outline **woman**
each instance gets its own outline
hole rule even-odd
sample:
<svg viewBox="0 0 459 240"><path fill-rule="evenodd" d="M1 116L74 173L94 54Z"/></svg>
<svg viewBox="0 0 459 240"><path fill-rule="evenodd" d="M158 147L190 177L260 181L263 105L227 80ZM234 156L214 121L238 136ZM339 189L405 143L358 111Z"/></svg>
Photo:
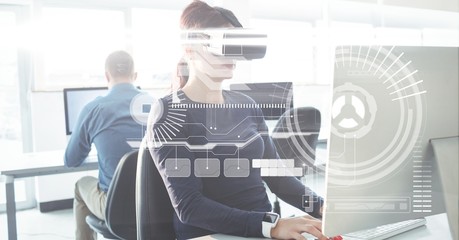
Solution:
<svg viewBox="0 0 459 240"><path fill-rule="evenodd" d="M267 196L263 181L268 185L272 192L293 206L303 209L302 202L302 195L308 195L315 206L311 216L320 217L323 200L308 188L304 187L295 177L281 177L261 178L260 168L250 168L253 159L279 159L270 137L260 109L253 107L240 108L241 104L254 104L253 100L246 96L235 92L222 90L222 81L232 78L235 61L214 55L206 51L205 44L185 45L185 57L189 75L183 88L159 101L157 109L152 109L147 134L147 141L155 163L164 181L175 210L174 227L178 239L188 239L214 233L221 233L249 237L270 237L280 239L305 239L300 233L308 232L321 239L326 239L321 232L321 222L310 216L280 219L276 225L268 223L272 207ZM221 28L241 28L242 26L232 12L226 9L210 6L200 1L194 1L184 9L181 18L181 28L188 31L193 30ZM205 35L195 34L192 36L205 39Z"/></svg>

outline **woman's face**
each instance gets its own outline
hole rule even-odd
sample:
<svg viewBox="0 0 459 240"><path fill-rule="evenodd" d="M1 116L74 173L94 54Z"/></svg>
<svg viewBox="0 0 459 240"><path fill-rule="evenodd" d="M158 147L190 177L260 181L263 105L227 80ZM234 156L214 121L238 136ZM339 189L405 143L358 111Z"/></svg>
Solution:
<svg viewBox="0 0 459 240"><path fill-rule="evenodd" d="M206 48L202 46L199 46L192 52L189 65L194 68L195 74L206 76L214 81L221 81L225 79L229 79L233 77L233 71L236 65L234 60L219 56L213 54L206 50Z"/></svg>
<svg viewBox="0 0 459 240"><path fill-rule="evenodd" d="M233 77L233 72L236 66L236 60L216 55L208 51L206 46L199 44L195 44L197 45L192 46L189 53L189 67L193 69L195 74L202 79L203 78L207 78L212 81L222 81ZM224 28L232 28L232 25L221 26Z"/></svg>

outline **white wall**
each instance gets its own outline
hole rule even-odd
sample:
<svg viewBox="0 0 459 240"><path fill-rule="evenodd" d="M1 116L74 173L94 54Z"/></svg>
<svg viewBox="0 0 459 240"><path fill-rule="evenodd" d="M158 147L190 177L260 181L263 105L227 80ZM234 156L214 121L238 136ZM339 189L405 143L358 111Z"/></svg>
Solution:
<svg viewBox="0 0 459 240"><path fill-rule="evenodd" d="M67 141L67 137L65 133L65 120L64 115L63 92L35 92L30 94L33 123L32 121L34 151L45 151L65 149ZM64 199L68 199L73 198L74 186L76 180L85 175L97 176L97 171L86 172L35 177L35 190L37 202L46 202Z"/></svg>
<svg viewBox="0 0 459 240"><path fill-rule="evenodd" d="M33 92L30 97L31 103L32 115L33 123L32 121L33 133L33 139L34 151L43 151L64 149L66 145L67 137L65 133L64 107L63 98L63 92Z"/></svg>

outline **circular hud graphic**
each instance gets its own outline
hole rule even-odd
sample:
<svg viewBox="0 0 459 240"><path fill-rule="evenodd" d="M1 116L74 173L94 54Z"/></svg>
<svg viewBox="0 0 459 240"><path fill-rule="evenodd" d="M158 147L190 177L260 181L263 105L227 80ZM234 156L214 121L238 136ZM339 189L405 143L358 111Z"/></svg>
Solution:
<svg viewBox="0 0 459 240"><path fill-rule="evenodd" d="M353 185L372 183L396 172L409 159L421 133L424 125L425 103L423 85L414 64L409 60L409 56L393 47L378 46L368 47L343 46L336 48L334 80L333 103L331 117L332 131L329 143L330 151L328 171L329 171L329 182L339 185Z"/></svg>

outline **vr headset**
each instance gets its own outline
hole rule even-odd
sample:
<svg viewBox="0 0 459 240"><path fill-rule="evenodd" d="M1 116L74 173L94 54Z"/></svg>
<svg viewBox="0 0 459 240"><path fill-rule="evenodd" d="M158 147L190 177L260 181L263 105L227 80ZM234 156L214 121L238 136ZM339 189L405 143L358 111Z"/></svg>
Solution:
<svg viewBox="0 0 459 240"><path fill-rule="evenodd" d="M247 60L260 59L264 57L266 53L266 48L267 34L253 32L252 30L244 29L220 29L216 30L200 30L187 32L187 42L190 43L203 44L207 51L217 56L239 60Z"/></svg>

